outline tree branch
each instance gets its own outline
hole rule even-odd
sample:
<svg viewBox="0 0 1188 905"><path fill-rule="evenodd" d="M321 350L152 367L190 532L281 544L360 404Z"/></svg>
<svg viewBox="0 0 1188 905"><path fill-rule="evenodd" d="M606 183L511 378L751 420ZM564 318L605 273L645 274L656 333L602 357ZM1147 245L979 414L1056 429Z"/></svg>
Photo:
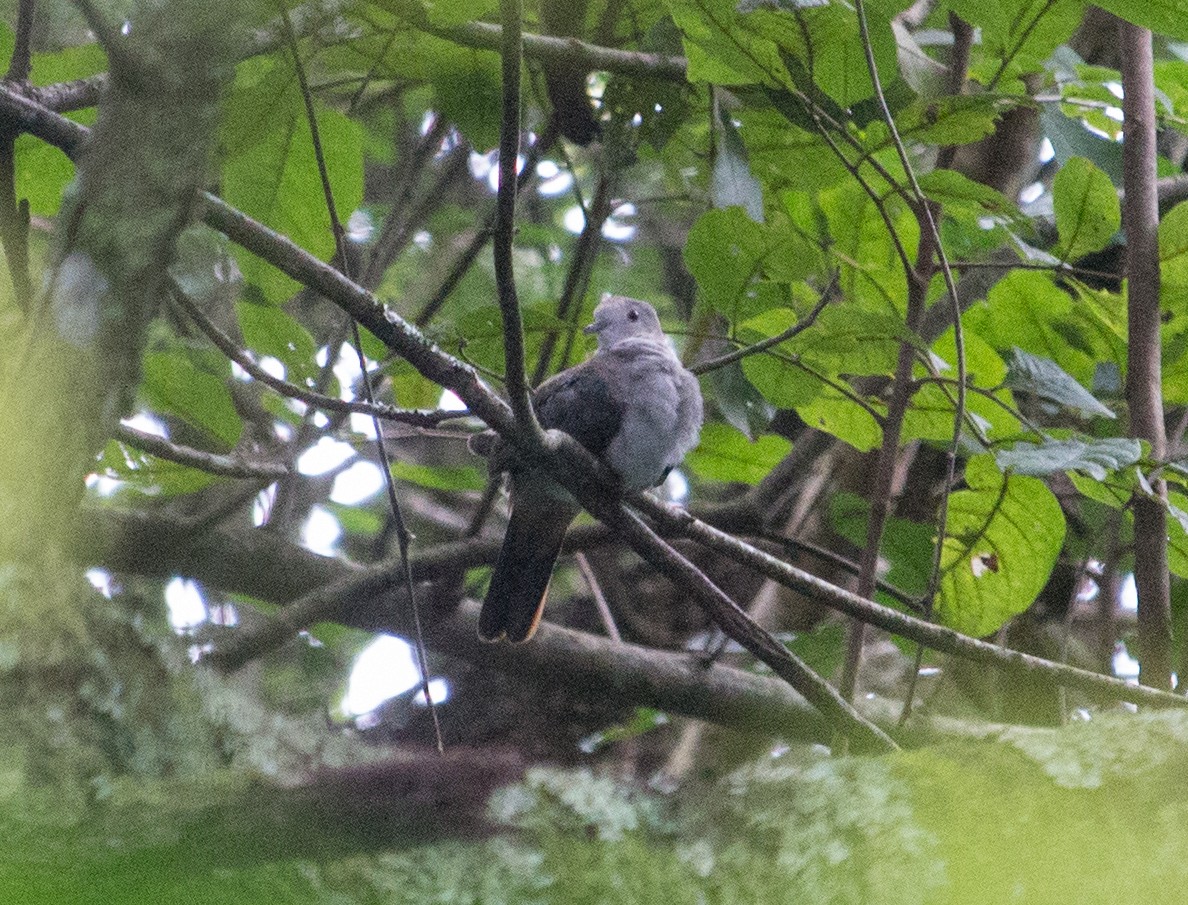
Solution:
<svg viewBox="0 0 1188 905"><path fill-rule="evenodd" d="M573 38L563 38L532 34L523 34L523 49L525 57L545 63L558 62L580 67L590 71L606 71L626 75L685 82L688 62L684 57L645 52L627 51L599 46ZM483 22L473 22L444 29L431 25L418 3L402 0L398 4L403 15L418 29L461 45L478 49L499 50L503 41L503 30L500 26Z"/></svg>
<svg viewBox="0 0 1188 905"><path fill-rule="evenodd" d="M1155 187L1157 158L1153 60L1150 31L1118 20L1123 88L1123 224L1126 237L1126 271L1128 290L1128 358L1126 388L1131 434L1150 443L1150 456L1158 462L1165 458L1166 446L1161 377L1160 266L1158 240L1158 201ZM1138 625L1141 680L1160 689L1171 687L1171 612L1167 546L1166 483L1157 476L1151 483L1151 494L1136 493L1133 500L1135 543L1135 578L1138 595Z"/></svg>
<svg viewBox="0 0 1188 905"><path fill-rule="evenodd" d="M235 455L220 455L176 444L158 436L121 424L116 429L114 438L155 456L209 473L225 477L276 480L291 475L291 469L286 464L278 462L254 461Z"/></svg>
<svg viewBox="0 0 1188 905"><path fill-rule="evenodd" d="M296 399L316 409L333 412L365 414L385 420L425 428L436 427L444 421L467 416L466 411L426 410L405 410L389 404L364 400L343 400L314 391L274 376L263 368L243 349L202 311L176 282L172 281L174 301L219 350L256 380L288 398Z"/></svg>
<svg viewBox="0 0 1188 905"><path fill-rule="evenodd" d="M477 640L477 603L457 600L456 592L436 601L428 597L426 638L434 650L533 681L564 685L580 695L604 699L611 688L623 706L646 706L748 732L760 732L804 742L827 742L830 732L823 718L782 680L716 664L706 665L696 656L621 643L544 622L529 646L486 645ZM392 622L392 607L382 598L400 589L400 576L393 560L364 567L314 554L270 532L216 529L198 537L182 536L170 528L172 521L145 514L83 511L77 531L85 560L114 570L156 575L183 574L226 591L243 593L281 605L336 587L338 597L319 618L330 618L370 631L406 631L408 626ZM423 568L433 556L432 547L413 559L419 580L436 570ZM491 559L497 551L494 544L486 544Z"/></svg>
<svg viewBox="0 0 1188 905"><path fill-rule="evenodd" d="M763 352L793 338L813 324L830 301L837 286L838 279L836 274L811 311L797 322L778 334L761 341L709 360L698 362L689 368L694 374L699 375L728 365L755 354Z"/></svg>
<svg viewBox="0 0 1188 905"><path fill-rule="evenodd" d="M638 493L631 502L656 520L661 526L688 537L823 605L892 633L918 642L938 651L1000 668L1012 676L1042 676L1056 684L1079 689L1102 698L1161 706L1188 707L1188 700L1172 693L1146 686L1129 684L1125 681L997 646L900 612L859 596L780 560L718 529L698 520L686 510Z"/></svg>
<svg viewBox="0 0 1188 905"><path fill-rule="evenodd" d="M0 129L0 237L18 306L27 312L31 305L33 290L29 269L28 248L29 211L28 202L17 198L15 174L15 140L18 132L10 128ZM35 0L20 0L14 49L3 81L20 86L27 84L31 58L30 46L36 7Z"/></svg>
<svg viewBox="0 0 1188 905"><path fill-rule="evenodd" d="M513 255L517 185L517 169L520 141L521 30L522 0L501 0L500 8L503 25L500 49L502 61L502 101L498 169L499 178L493 246L495 276L502 322L506 387L511 408L517 422L525 431L539 438L542 432L532 406L526 371L522 317L514 278Z"/></svg>

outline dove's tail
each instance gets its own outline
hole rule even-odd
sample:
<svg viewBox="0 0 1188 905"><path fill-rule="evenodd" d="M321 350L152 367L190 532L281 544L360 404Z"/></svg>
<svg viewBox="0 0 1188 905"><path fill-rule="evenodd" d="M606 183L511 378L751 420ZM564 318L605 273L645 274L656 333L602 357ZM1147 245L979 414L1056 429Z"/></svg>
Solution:
<svg viewBox="0 0 1188 905"><path fill-rule="evenodd" d="M534 634L541 618L553 569L561 548L566 531L576 514L571 504L560 502L552 495L529 487L520 487L513 495L513 510L497 563L480 613L478 634L483 641L497 641L504 638L513 643L526 642Z"/></svg>

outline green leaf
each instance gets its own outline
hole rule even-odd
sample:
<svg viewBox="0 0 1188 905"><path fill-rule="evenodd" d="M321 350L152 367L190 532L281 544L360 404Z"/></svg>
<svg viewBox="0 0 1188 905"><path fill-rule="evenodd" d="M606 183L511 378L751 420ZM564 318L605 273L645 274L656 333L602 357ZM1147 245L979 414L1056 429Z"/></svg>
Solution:
<svg viewBox="0 0 1188 905"><path fill-rule="evenodd" d="M1039 479L1001 473L989 454L972 457L965 468L965 481L969 488L952 494L948 503L947 535L944 540L941 561L942 575L935 613L943 624L978 638L993 633L1013 616L1026 610L1044 587L1064 543L1065 521L1057 499Z"/></svg>
<svg viewBox="0 0 1188 905"><path fill-rule="evenodd" d="M1075 411L1086 417L1097 417L1116 418L1115 414L1058 365L1049 359L1033 355L1016 347L1012 352L1009 364L1007 383L1014 390L1030 393Z"/></svg>
<svg viewBox="0 0 1188 905"><path fill-rule="evenodd" d="M498 3L493 0L429 0L425 4L426 13L430 22L437 27L446 28L481 19L498 11Z"/></svg>
<svg viewBox="0 0 1188 905"><path fill-rule="evenodd" d="M87 78L108 70L107 56L100 43L87 43L51 52L33 54L31 61L30 80L33 85L44 86ZM11 51L11 46L0 47L0 52L6 60Z"/></svg>
<svg viewBox="0 0 1188 905"><path fill-rule="evenodd" d="M699 445L686 459L687 465L703 479L758 484L791 450L792 443L779 435L767 434L753 441L730 426L719 423L709 423L703 428Z"/></svg>
<svg viewBox="0 0 1188 905"><path fill-rule="evenodd" d="M902 319L898 315L881 310L870 310L859 304L844 302L827 306L810 327L778 348L793 355L815 370L830 375L891 375L894 371L901 345L906 342L918 348L923 342L908 331ZM790 325L779 326L779 319L787 315L785 310L767 312L741 326L745 329L756 329L767 335L774 335ZM760 327L766 322L770 333Z"/></svg>
<svg viewBox="0 0 1188 905"><path fill-rule="evenodd" d="M651 79L634 75L630 76L611 75L601 100L603 113L609 113L610 123L606 131L630 131L637 135L640 142L649 145L656 151L661 152L694 111L691 93L687 85L664 79Z"/></svg>
<svg viewBox="0 0 1188 905"><path fill-rule="evenodd" d="M963 174L953 170L943 169L930 171L919 179L921 188L929 198L943 205L947 219L956 210L967 209L976 213L978 217L991 217L1019 232L1031 232L1030 222L1006 196L994 189L976 182Z"/></svg>
<svg viewBox="0 0 1188 905"><path fill-rule="evenodd" d="M32 214L52 217L58 212L65 189L74 175L74 164L64 153L49 143L28 135L19 135L15 147L15 195L28 200ZM106 55L97 42L46 53L34 53L31 60L30 81L33 85L44 86L86 78L104 71L108 68ZM0 59L9 60L12 50L12 32L6 28L0 35ZM89 125L96 120L96 109L88 108L67 114L74 121Z"/></svg>
<svg viewBox="0 0 1188 905"><path fill-rule="evenodd" d="M496 372L502 372L504 365L504 352L502 326L497 307L489 304L457 318L454 324L458 340L464 344L465 356L468 361ZM555 317L555 301L528 305L522 309L527 361L532 362L539 351L543 338L549 330L561 331L561 336L573 327ZM579 332L575 338L574 356L581 359L588 340Z"/></svg>
<svg viewBox="0 0 1188 905"><path fill-rule="evenodd" d="M819 394L808 402L795 407L796 412L809 426L835 436L862 452L867 452L877 447L882 441L882 429L879 423L868 410L840 391L830 386L824 386Z"/></svg>
<svg viewBox="0 0 1188 905"><path fill-rule="evenodd" d="M1073 157L1061 168L1054 181L1053 200L1057 228L1060 238L1063 260L1075 260L1090 252L1101 249L1121 228L1120 202L1114 186L1107 175L1083 157Z"/></svg>
<svg viewBox="0 0 1188 905"><path fill-rule="evenodd" d="M391 394L395 404L403 408L431 409L439 407L443 393L442 387L426 378L404 359L395 358L383 368L391 382Z"/></svg>
<svg viewBox="0 0 1188 905"><path fill-rule="evenodd" d="M794 16L785 9L771 9L765 5L741 17L741 27L773 41L785 55L785 68L800 69L813 85L841 107L850 107L874 94L863 44L851 8L839 3L797 3ZM870 44L878 67L884 74L897 71L897 45L889 23L902 5L875 0L867 3ZM807 86L802 78L800 87L803 91Z"/></svg>
<svg viewBox="0 0 1188 905"><path fill-rule="evenodd" d="M824 621L810 631L797 632L785 645L810 668L819 675L828 676L835 674L841 667L844 660L845 644L845 627L843 623Z"/></svg>
<svg viewBox="0 0 1188 905"><path fill-rule="evenodd" d="M1069 295L1056 286L1049 274L1032 270L1015 270L993 286L984 302L974 304L963 319L967 325L1003 354L1016 346L1036 355L1040 355L1059 361L1064 368L1086 379L1091 376L1093 363L1084 358L1078 361L1076 369L1070 366L1069 357L1075 352L1055 326L1072 315L1073 302Z"/></svg>
<svg viewBox="0 0 1188 905"><path fill-rule="evenodd" d="M170 497L193 493L210 485L220 479L206 472L147 454L127 444L110 439L97 463L96 470L105 475L125 482L119 492L126 491L148 497Z"/></svg>
<svg viewBox="0 0 1188 905"><path fill-rule="evenodd" d="M997 352L974 331L967 329L963 333L968 386L981 388L994 395L992 400L982 393L966 392L966 412L973 418L990 440L1017 434L1020 429L1019 419L1012 413L1015 402L1010 391L1001 387L1007 375L1007 367ZM954 428L954 406L956 386L951 384L943 389L935 383L923 383L912 398L904 419L903 440L922 439L943 442L951 440ZM934 344L931 350L931 360L939 376L953 381L957 380L955 334L951 327ZM929 374L923 364L917 363L913 372L918 380ZM963 433L968 436L969 426L964 424Z"/></svg>
<svg viewBox="0 0 1188 905"><path fill-rule="evenodd" d="M152 408L158 412L173 414L190 424L201 428L229 448L235 445L242 431L242 423L232 401L226 382L229 377L229 367L224 360L214 364L214 357L176 347L168 351L147 353L144 357L141 391Z"/></svg>
<svg viewBox="0 0 1188 905"><path fill-rule="evenodd" d="M499 114L501 107L501 87L500 64L498 56L490 52L461 47L443 41L438 43L437 51L428 57L427 66L439 108L443 115L463 132L477 150L482 151L498 146L499 141Z"/></svg>
<svg viewBox="0 0 1188 905"><path fill-rule="evenodd" d="M766 187L804 192L814 200L812 210L814 218L821 216L815 202L817 194L827 188L845 184L851 177L821 137L814 131L791 124L783 114L773 109L747 108L739 111L738 117L743 123L742 131L749 150L752 171ZM819 227L813 227L811 234L819 232Z"/></svg>
<svg viewBox="0 0 1188 905"><path fill-rule="evenodd" d="M1079 471L1098 481L1103 481L1109 473L1138 462L1142 455L1142 444L1137 440L1129 438L1074 438L1065 439L1047 439L1040 443L1021 442L1008 449L1001 449L995 452L995 459L1002 470L1015 474L1035 476L1045 476L1056 472Z"/></svg>
<svg viewBox="0 0 1188 905"><path fill-rule="evenodd" d="M314 341L308 330L281 308L245 301L237 305L239 323L247 346L257 354L274 357L285 366L287 380L301 386L318 376L320 369L315 358L316 350Z"/></svg>
<svg viewBox="0 0 1188 905"><path fill-rule="evenodd" d="M711 210L702 215L688 233L684 254L686 263L697 282L702 295L711 307L736 323L770 306L770 301L760 296L755 289L765 259L780 248L770 229L750 218L741 207L732 207L721 210Z"/></svg>
<svg viewBox="0 0 1188 905"><path fill-rule="evenodd" d="M967 22L979 28L981 33L981 52L985 57L985 65L976 65L974 71L984 83L988 75L994 75L1001 71L1015 75L1038 71L1051 52L1067 40L1081 21L1085 4L1083 0L998 0L990 4L982 0L949 0L945 5Z"/></svg>
<svg viewBox="0 0 1188 905"><path fill-rule="evenodd" d="M383 519L375 509L358 506L348 506L329 501L321 503L336 518L343 531L349 534L364 536L373 536L379 533L383 526Z"/></svg>
<svg viewBox="0 0 1188 905"><path fill-rule="evenodd" d="M1179 493L1169 492L1167 502L1169 515L1168 524L1168 556L1170 572L1181 578L1188 578L1188 496Z"/></svg>
<svg viewBox="0 0 1188 905"><path fill-rule="evenodd" d="M223 197L231 204L283 234L317 257L327 261L335 252L335 244L304 106L288 66L259 59L240 64L236 86L227 104L222 131L225 158L223 164ZM360 127L340 113L318 104L316 120L339 216L345 220L362 202L362 137ZM297 289L297 283L260 259L241 251L239 260L245 279L260 290L265 300L275 304L285 300Z"/></svg>
<svg viewBox="0 0 1188 905"><path fill-rule="evenodd" d="M459 490L482 491L486 486L486 476L475 466L436 466L432 467L410 462L394 461L391 465L391 474L397 479L433 489L444 490Z"/></svg>
<svg viewBox="0 0 1188 905"><path fill-rule="evenodd" d="M1068 477L1080 495L1114 509L1123 509L1129 505L1136 485L1134 469L1116 474L1108 475L1105 480L1088 477L1076 471L1069 472Z"/></svg>
<svg viewBox="0 0 1188 905"><path fill-rule="evenodd" d="M727 85L755 84L785 87L794 87L785 69L775 42L736 23L736 0L667 0L674 23L681 29L685 54L688 60L688 81Z"/></svg>
<svg viewBox="0 0 1188 905"><path fill-rule="evenodd" d="M1174 207L1162 218L1158 228L1159 250L1162 288L1164 292L1179 291L1181 300L1188 292L1188 202L1182 202Z"/></svg>
<svg viewBox="0 0 1188 905"><path fill-rule="evenodd" d="M717 138L711 178L711 197L714 207L721 209L739 206L746 212L748 217L758 223L764 221L763 194L761 185L751 172L746 151L727 105L721 98L721 92L715 92L715 106L714 129Z"/></svg>
<svg viewBox="0 0 1188 905"><path fill-rule="evenodd" d="M63 195L74 174L74 164L63 151L31 135L25 134L17 137L15 144L15 196L28 200L31 214L49 217L57 214L63 199Z"/></svg>
<svg viewBox="0 0 1188 905"><path fill-rule="evenodd" d="M1093 0L1097 5L1123 19L1134 24L1182 41L1188 40L1188 2L1184 0Z"/></svg>
<svg viewBox="0 0 1188 905"><path fill-rule="evenodd" d="M609 745L637 738L655 729L665 726L669 723L669 715L648 707L636 707L630 719L625 722L614 724L591 734L582 739L579 745L583 752L590 753L604 749Z"/></svg>
<svg viewBox="0 0 1188 905"><path fill-rule="evenodd" d="M903 266L880 210L852 179L819 194L818 202L828 222L840 275L840 287L844 297L873 309L902 313L906 310L907 292ZM890 197L883 201L896 232L909 256L919 241L919 224L907 208Z"/></svg>
<svg viewBox="0 0 1188 905"><path fill-rule="evenodd" d="M739 361L711 371L707 376L717 410L726 422L751 439L755 439L766 430L777 410L746 377Z"/></svg>
<svg viewBox="0 0 1188 905"><path fill-rule="evenodd" d="M1020 99L1014 96L985 92L978 94L967 94L921 99L895 114L895 121L902 140L939 145L961 145L975 142L993 133L1004 114L1020 106ZM867 126L864 145L873 152L892 146L892 139L884 122L876 121ZM921 177L921 182L939 173L956 173L951 170L935 170ZM993 189L983 186L984 191L996 194Z"/></svg>
<svg viewBox="0 0 1188 905"><path fill-rule="evenodd" d="M935 526L900 518L889 518L883 534L881 554L889 563L885 577L890 584L908 594L921 595L926 592L931 572L936 533ZM893 607L902 608L903 604L884 592L877 591L878 599Z"/></svg>
<svg viewBox="0 0 1188 905"><path fill-rule="evenodd" d="M819 392L820 384L818 380L785 356L778 356L766 353L748 356L742 360L743 373L756 389L773 405L779 408L790 409L809 402Z"/></svg>

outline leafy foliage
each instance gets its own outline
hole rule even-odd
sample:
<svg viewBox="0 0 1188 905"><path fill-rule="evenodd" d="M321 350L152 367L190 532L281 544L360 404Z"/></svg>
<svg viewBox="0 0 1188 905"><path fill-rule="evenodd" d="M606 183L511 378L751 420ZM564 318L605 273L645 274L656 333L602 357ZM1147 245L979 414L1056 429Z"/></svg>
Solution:
<svg viewBox="0 0 1188 905"><path fill-rule="evenodd" d="M702 371L708 421L680 473L695 511L839 584L858 571L863 592L978 638L1034 625L1033 652L1108 671L1115 644L1136 647L1100 597L1133 568L1133 500L1158 499L1169 517L1167 551L1178 608L1188 613L1188 486L1180 435L1166 461L1129 431L1129 359L1115 41L1095 47L1085 0L941 0L916 22L906 0L867 0L865 40L851 4L817 0L595 0L556 7L527 3L521 189L512 251L530 375L538 381L589 354L581 329L603 291L652 301L686 361ZM128 574L137 594L161 597L161 577L194 573L243 614L192 640L195 654L280 623L260 600L259 558L300 547L404 576L390 556L411 531L418 594L442 612L483 589L501 503L465 441L492 417L462 373L499 388L508 350L487 243L493 229L502 83L495 0L355 0L322 8L290 5L295 47L271 4L246 4L225 27L241 43L223 94L173 66L167 92L111 75L102 116L95 77L122 63L94 22L65 15L34 42L27 94L0 111L13 130L12 212L0 202L5 288L25 269L48 309L3 290L1 378L28 373L12 487L42 489L71 471L90 473L87 504L122 520L86 554ZM14 867L9 879L38 895L211 900L236 883L240 901L769 901L915 902L1098 901L1119 877L1156 893L1184 852L1164 826L1183 810L1167 769L1184 730L1175 716L1030 730L877 759L703 755L707 785L667 802L590 771L537 771L496 800L499 837L308 861L187 868L182 844L230 817L198 815L162 791L163 840L119 856L72 835L29 878ZM0 680L17 679L36 649L89 705L62 717L69 808L109 795L121 820L125 775L209 779L225 754L235 798L251 771L293 779L301 770L214 740L251 737L277 710L310 720L302 751L322 750L321 711L362 643L357 631L321 621L313 644L289 644L227 696L189 687L172 628L133 616L96 626L81 615L96 600L51 586L0 648ZM677 649L704 639L704 614L599 531L572 540L590 558L559 566L548 615L589 629L588 596L597 598L633 642ZM1155 31L1162 176L1183 170L1188 107L1185 0L1107 0L1104 10ZM1188 378L1188 204L1166 204L1159 230L1164 419L1182 435ZM832 679L847 660L841 623L763 583L682 540L679 550L741 607L786 615L796 650ZM597 758L637 744L632 765L668 763L673 729L647 701L614 701L637 719L530 701L558 737L603 738ZM535 728L488 678L445 658L429 668L450 689L442 713L474 744ZM600 139L584 148L556 136L557 81L568 75L599 124ZM393 583L344 593L353 625L391 627ZM185 228L199 186L255 221ZM216 332L170 297L179 291L285 392L254 379L210 341ZM556 676L563 658L525 674L615 698L618 679ZM403 741L425 717L407 689L403 709L370 716ZM53 105L93 131L87 158L48 108L35 123L24 103ZM110 428L135 413L165 436L147 452ZM1051 841L1080 871L1063 886L1031 854ZM376 452L359 359L379 408L387 463ZM211 563L202 544L223 530L237 532L234 553ZM999 720L1015 688L969 698ZM18 568L5 604L17 614L34 581ZM25 348L61 332L67 340L29 368ZM203 711L195 698L258 717L250 726ZM101 328L119 357L69 343ZM9 820L27 861L42 830ZM308 604L322 583L312 578L277 595ZM343 298L369 326L354 350ZM113 177L104 195L71 158ZM489 658L454 639L451 655L490 666ZM1124 736L1128 725L1158 752L1144 759ZM10 801L36 808L29 787L14 778ZM1139 845L1115 811L1138 808ZM358 287L345 290L315 263L329 262ZM17 30L2 28L0 58L12 56ZM198 112L171 120L174 95ZM1116 828L1111 849L1088 829ZM171 721L161 700L192 707ZM91 644L75 675L62 665ZM1074 842L1053 828L1070 813ZM392 478L400 530L382 481Z"/></svg>

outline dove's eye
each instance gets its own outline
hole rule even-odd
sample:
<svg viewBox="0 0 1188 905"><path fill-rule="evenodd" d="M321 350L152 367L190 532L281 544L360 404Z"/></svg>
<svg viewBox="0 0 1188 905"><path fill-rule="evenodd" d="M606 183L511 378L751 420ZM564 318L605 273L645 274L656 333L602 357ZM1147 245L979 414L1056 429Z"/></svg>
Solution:
<svg viewBox="0 0 1188 905"><path fill-rule="evenodd" d="M637 309L629 309L627 316L629 320L633 321L637 321L639 318L639 313Z"/></svg>

